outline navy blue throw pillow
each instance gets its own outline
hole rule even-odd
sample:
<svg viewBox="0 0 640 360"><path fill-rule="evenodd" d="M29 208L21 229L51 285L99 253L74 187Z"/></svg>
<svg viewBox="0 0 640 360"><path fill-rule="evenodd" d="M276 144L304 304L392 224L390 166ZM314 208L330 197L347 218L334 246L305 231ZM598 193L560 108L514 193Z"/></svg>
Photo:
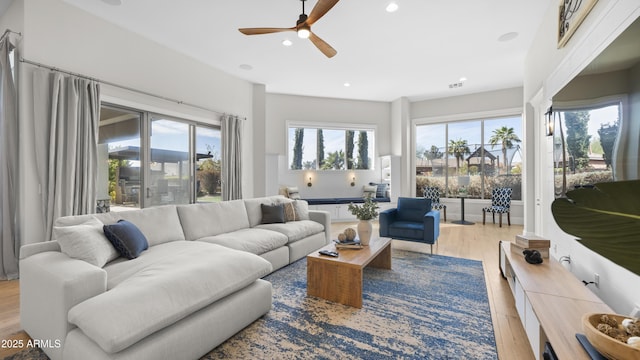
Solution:
<svg viewBox="0 0 640 360"><path fill-rule="evenodd" d="M148 242L146 238L138 228L131 222L124 220L119 220L118 223L110 225L104 225L103 230L105 235L119 253L122 256L128 259L134 259L138 257L142 251L148 249Z"/></svg>

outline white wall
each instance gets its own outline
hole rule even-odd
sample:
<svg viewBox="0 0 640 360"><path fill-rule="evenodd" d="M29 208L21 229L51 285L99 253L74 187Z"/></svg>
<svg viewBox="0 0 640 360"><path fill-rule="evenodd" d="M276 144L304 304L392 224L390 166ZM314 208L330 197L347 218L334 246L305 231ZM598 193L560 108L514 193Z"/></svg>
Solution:
<svg viewBox="0 0 640 360"><path fill-rule="evenodd" d="M253 84L233 77L220 71L125 30L58 0L16 0L20 5L24 4L24 21L22 55L26 59L91 77L215 110L216 112L206 111L109 86L102 86L103 98L115 103L182 117L212 124L219 124L219 111L247 117L244 127L246 138L243 154L244 197L253 197ZM20 69L22 78L20 93L21 99L21 152L23 168L21 174L23 189L21 193L21 222L23 244L43 241L42 217L40 213L41 205L35 169L35 155L33 149L33 128L45 119L34 119L31 110L31 76L32 66L23 64Z"/></svg>
<svg viewBox="0 0 640 360"><path fill-rule="evenodd" d="M380 181L379 156L390 154L390 104L385 102L335 99L277 94L267 94L266 105L265 154L278 157L279 168L277 174L267 169L266 177L277 177L280 185L299 186L302 198L337 197L356 197L362 195L362 186L371 181ZM287 156L288 151L287 124L289 123L335 126L354 125L374 126L376 130L375 135L375 153L372 157L377 165L375 170L318 171L310 172L300 170L289 170ZM308 188L307 184L309 175L312 176L313 186ZM357 183L354 187L349 186L354 175ZM268 194L276 194L278 189L268 189ZM265 181L257 176L256 181Z"/></svg>
<svg viewBox="0 0 640 360"><path fill-rule="evenodd" d="M557 14L558 8L554 3L550 6L525 62L525 73L524 92L525 102L531 102L533 110L546 108L551 102L551 98L588 64L630 24L640 15L640 2L635 0L598 1L594 8L563 49L557 49L556 42ZM549 165L552 160L551 140L541 142L546 147L535 152L544 158L535 170L535 180L542 182L543 186L536 187L540 193L527 195L526 201L534 201L540 199L541 212L544 217L540 228L535 228L535 233L550 239L552 243L552 256L557 258L568 254L572 260L571 269L578 279L592 281L595 273L600 274L600 288L590 287L597 295L618 313L629 314L635 304L640 303L640 277L626 270L584 247L571 236L562 232L553 219L550 209L554 196L549 185L553 183L553 174L549 169ZM530 117L537 121L536 130L542 132L544 116L540 110ZM536 151L534 143L527 143L524 151ZM544 95L538 100L533 98L541 91Z"/></svg>

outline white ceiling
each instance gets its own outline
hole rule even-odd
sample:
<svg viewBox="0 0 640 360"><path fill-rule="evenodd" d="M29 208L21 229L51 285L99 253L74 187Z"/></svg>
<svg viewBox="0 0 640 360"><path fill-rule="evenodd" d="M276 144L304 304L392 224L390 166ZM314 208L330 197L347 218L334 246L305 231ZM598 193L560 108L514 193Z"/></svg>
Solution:
<svg viewBox="0 0 640 360"><path fill-rule="evenodd" d="M243 27L293 27L302 9L300 0L189 0L173 1L141 0L121 0L121 5L108 5L115 0L64 0L66 2L122 27L248 81L265 84L267 92L339 98L390 101L405 96L412 100L445 97L522 86L525 56L547 10L556 0L396 0L400 10L389 14L384 10L390 0L342 0L312 27L312 31L335 48L338 54L328 59L307 40L297 38L295 32L249 36L241 34L237 29ZM519 35L511 41L501 42L498 37L515 31ZM448 84L457 83L462 76L468 79L461 88L450 89ZM307 15L317 0L307 0L305 7ZM292 47L284 47L281 43L286 38L293 42ZM251 65L251 70L241 69L242 64Z"/></svg>

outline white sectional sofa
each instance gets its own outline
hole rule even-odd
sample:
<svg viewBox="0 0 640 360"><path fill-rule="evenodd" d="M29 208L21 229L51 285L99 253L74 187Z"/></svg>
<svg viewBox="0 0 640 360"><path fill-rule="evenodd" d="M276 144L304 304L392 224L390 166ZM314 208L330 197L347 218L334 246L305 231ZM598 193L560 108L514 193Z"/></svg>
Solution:
<svg viewBox="0 0 640 360"><path fill-rule="evenodd" d="M21 325L31 337L40 341L46 354L53 359L197 359L269 311L272 303L271 283L260 279L273 271L299 259L330 242L330 217L328 212L305 210L306 203L297 203L295 221L263 224L261 204L275 204L292 201L281 196L213 203L155 207L132 211L65 217L56 220L54 233L66 238L22 246L20 255ZM72 252L67 241L68 233L74 233L99 242L97 248L104 245L98 233L102 224L113 224L122 218L135 225L148 241L148 248L133 259L111 256L103 267L91 260L98 254Z"/></svg>

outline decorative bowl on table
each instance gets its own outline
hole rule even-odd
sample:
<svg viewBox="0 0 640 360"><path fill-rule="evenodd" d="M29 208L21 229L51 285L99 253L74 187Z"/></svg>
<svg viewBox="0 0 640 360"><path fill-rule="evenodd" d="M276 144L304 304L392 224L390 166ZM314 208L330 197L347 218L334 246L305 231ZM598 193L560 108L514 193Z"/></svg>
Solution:
<svg viewBox="0 0 640 360"><path fill-rule="evenodd" d="M626 332L622 324L623 320L628 319L637 320L624 315L595 313L588 313L583 316L582 320L582 324L585 335L593 347L604 356L609 359L616 360L640 360L640 344L633 346L628 344L605 333L598 329L599 325L606 323L603 319L603 315L607 315L608 321L614 321L608 326L611 326L609 333L615 335L616 331L620 333ZM617 331L614 326L613 325L617 324ZM632 335L627 333L628 337Z"/></svg>

